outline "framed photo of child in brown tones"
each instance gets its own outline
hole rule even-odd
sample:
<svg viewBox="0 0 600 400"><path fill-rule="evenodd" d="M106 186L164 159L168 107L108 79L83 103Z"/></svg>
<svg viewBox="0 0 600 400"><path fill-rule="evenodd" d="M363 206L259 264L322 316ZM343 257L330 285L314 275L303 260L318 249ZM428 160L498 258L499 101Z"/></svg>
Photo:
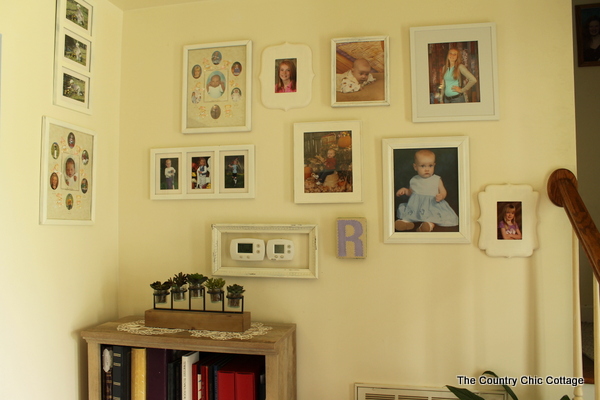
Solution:
<svg viewBox="0 0 600 400"><path fill-rule="evenodd" d="M296 203L351 203L362 202L362 170L360 121L336 121L328 122L294 123L294 197Z"/></svg>
<svg viewBox="0 0 600 400"><path fill-rule="evenodd" d="M332 65L332 72L331 103L333 107L356 106L389 106L389 38L385 36L372 36L370 37L346 38L332 39L331 47Z"/></svg>
<svg viewBox="0 0 600 400"><path fill-rule="evenodd" d="M489 185L478 195L481 211L479 222L481 226L481 232L479 242L479 248L485 251L488 256L495 257L529 257L538 246L537 239L537 211L538 193L533 191L532 187L528 185L508 185Z"/></svg>
<svg viewBox="0 0 600 400"><path fill-rule="evenodd" d="M468 137L438 137L382 139L384 219L384 243L470 243L470 208L469 197Z"/></svg>

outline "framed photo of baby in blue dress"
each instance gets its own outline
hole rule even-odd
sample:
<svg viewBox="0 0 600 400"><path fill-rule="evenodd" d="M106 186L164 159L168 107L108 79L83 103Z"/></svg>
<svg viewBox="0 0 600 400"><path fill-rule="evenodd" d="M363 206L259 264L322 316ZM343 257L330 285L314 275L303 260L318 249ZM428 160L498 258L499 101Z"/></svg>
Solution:
<svg viewBox="0 0 600 400"><path fill-rule="evenodd" d="M384 243L470 243L470 219L468 152L468 137L444 137L383 139L382 144L384 203Z"/></svg>

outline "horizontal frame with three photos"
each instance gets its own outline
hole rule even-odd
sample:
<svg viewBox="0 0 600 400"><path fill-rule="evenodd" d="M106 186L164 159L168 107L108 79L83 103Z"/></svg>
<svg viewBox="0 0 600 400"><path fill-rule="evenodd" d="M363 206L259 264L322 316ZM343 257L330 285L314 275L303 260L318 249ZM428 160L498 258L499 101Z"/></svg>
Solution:
<svg viewBox="0 0 600 400"><path fill-rule="evenodd" d="M331 107L364 106L390 106L389 61L389 36L368 36L366 37L342 38L331 39ZM343 85L344 74L352 74L353 69L361 67L355 63L365 61L364 65L369 73L369 82L374 78L372 82L363 86L350 78L347 85Z"/></svg>
<svg viewBox="0 0 600 400"><path fill-rule="evenodd" d="M470 218L469 138L465 136L448 137L396 138L382 140L383 182L383 231L384 243L471 243L470 233L471 229ZM448 196L443 200L449 207L453 209L458 218L458 225L441 226L437 223L432 232L418 231L419 221L414 224L416 229L408 229L404 231L396 231L396 221L399 217L397 213L402 204L406 204L404 210L410 209L408 202L413 195L398 195L399 188L408 187L412 177L416 175L415 157L418 150L430 150L435 156L435 174L440 176Z"/></svg>
<svg viewBox="0 0 600 400"><path fill-rule="evenodd" d="M174 148L150 149L150 198L154 200L202 199L222 199L255 198L255 164L254 145L230 145L228 146L217 146Z"/></svg>
<svg viewBox="0 0 600 400"><path fill-rule="evenodd" d="M453 25L410 28L411 71L412 91L412 122L468 121L475 120L499 120L498 74L496 46L496 25L492 23ZM466 91L452 91L458 95L448 97L440 92L444 80L442 76L450 49L457 49L461 67L463 78L459 78L459 86L466 80L465 76L471 75L477 82Z"/></svg>

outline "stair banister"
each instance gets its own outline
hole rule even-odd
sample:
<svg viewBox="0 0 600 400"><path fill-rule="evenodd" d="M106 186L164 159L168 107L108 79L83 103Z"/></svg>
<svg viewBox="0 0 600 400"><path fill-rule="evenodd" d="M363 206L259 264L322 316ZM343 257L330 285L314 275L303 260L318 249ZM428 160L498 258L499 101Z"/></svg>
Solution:
<svg viewBox="0 0 600 400"><path fill-rule="evenodd" d="M557 206L564 208L578 239L590 262L596 281L594 285L594 299L598 300L598 284L600 280L600 234L585 205L577 189L578 185L575 175L569 169L556 169L549 178L547 188L550 200ZM574 351L575 373L581 376L582 372L581 318L579 304L579 266L574 264L573 268L574 284ZM599 339L597 333L599 305L594 301L594 331L595 353L600 353L597 346ZM582 398L583 392L579 386L575 391L575 399ZM600 400L600 388L595 386L595 399ZM600 382L597 377L600 373L600 368L595 368L596 381Z"/></svg>

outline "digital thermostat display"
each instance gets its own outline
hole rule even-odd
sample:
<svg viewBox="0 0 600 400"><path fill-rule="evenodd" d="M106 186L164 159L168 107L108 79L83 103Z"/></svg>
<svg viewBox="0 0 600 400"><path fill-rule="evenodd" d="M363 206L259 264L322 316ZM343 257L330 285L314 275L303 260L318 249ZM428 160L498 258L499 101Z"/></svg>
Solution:
<svg viewBox="0 0 600 400"><path fill-rule="evenodd" d="M280 261L292 260L294 256L294 245L291 240L283 239L274 239L267 242L267 256L269 260Z"/></svg>
<svg viewBox="0 0 600 400"><path fill-rule="evenodd" d="M239 239L232 239L230 246L230 254L232 259L242 261L260 261L264 259L265 251L265 246L264 241L260 239L248 238L241 238Z"/></svg>

